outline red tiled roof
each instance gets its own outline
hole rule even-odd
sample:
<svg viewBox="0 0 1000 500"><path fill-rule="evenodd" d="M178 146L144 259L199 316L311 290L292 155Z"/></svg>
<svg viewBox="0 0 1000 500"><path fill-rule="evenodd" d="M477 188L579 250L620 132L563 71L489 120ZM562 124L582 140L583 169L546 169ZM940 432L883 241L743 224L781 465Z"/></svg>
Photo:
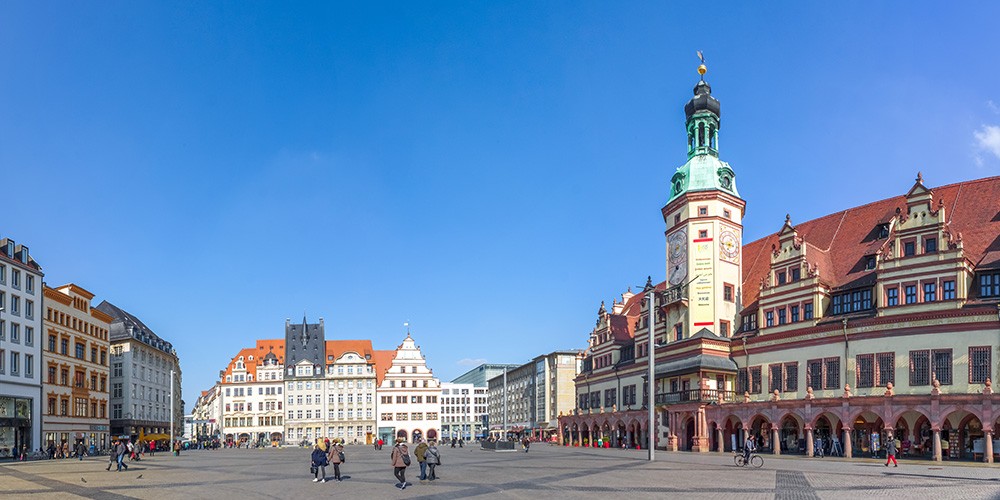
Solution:
<svg viewBox="0 0 1000 500"><path fill-rule="evenodd" d="M828 286L835 288L865 278L875 271L865 270L863 259L875 242L876 226L889 220L897 208L906 211L906 195L900 195L793 225L798 234L809 246L808 260L818 265L820 277ZM1000 266L1000 177L991 177L932 188L934 207L943 199L949 226L953 234L961 234L966 258L978 267ZM770 250L778 241L777 232L743 245L743 286L742 295L744 307L752 305L759 297L759 282L766 276L770 268Z"/></svg>
<svg viewBox="0 0 1000 500"><path fill-rule="evenodd" d="M353 352L366 359L371 359L373 352L372 345L370 340L326 340L326 353L329 361L331 355L333 360L335 360L348 352Z"/></svg>
<svg viewBox="0 0 1000 500"><path fill-rule="evenodd" d="M373 360L375 361L376 385L380 386L387 371L391 366L396 354L396 350L377 350L373 352Z"/></svg>

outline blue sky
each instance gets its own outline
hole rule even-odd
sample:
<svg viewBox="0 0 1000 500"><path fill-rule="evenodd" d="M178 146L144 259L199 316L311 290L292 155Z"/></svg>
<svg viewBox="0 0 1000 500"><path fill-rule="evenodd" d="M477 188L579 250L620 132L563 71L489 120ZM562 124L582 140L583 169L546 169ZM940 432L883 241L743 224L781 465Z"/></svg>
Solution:
<svg viewBox="0 0 1000 500"><path fill-rule="evenodd" d="M993 3L876 2L817 4L809 2L721 3L527 2L411 2L345 5L274 2L0 2L0 171L5 179L0 234L29 245L53 286L73 281L137 315L180 351L188 408L239 348L283 335L284 318L325 317L328 338L371 338L381 350L396 347L408 321L431 366L443 380L459 375L474 361L521 362L546 351L585 346L599 303L664 272L663 224L659 209L667 200L669 175L686 159L682 108L697 80L695 50L705 51L714 93L722 102L721 156L736 169L740 192L748 202L746 242L779 229L787 212L798 222L907 191L919 169L931 186L1000 174L1000 68L996 63L1000 7Z"/></svg>

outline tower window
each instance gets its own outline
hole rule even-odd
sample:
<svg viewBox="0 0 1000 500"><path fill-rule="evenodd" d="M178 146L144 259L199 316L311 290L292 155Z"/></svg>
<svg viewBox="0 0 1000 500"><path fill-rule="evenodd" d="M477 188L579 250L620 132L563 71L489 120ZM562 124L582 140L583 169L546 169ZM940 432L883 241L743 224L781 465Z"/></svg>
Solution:
<svg viewBox="0 0 1000 500"><path fill-rule="evenodd" d="M675 214L674 219L674 225L676 225L680 223L680 214Z"/></svg>
<svg viewBox="0 0 1000 500"><path fill-rule="evenodd" d="M733 285L729 284L724 284L724 300L728 302L734 302L734 289Z"/></svg>
<svg viewBox="0 0 1000 500"><path fill-rule="evenodd" d="M723 212L723 216L728 219L732 218L731 217L731 211L727 209L724 209Z"/></svg>
<svg viewBox="0 0 1000 500"><path fill-rule="evenodd" d="M706 230L699 230L699 238L707 238L708 236L708 231Z"/></svg>

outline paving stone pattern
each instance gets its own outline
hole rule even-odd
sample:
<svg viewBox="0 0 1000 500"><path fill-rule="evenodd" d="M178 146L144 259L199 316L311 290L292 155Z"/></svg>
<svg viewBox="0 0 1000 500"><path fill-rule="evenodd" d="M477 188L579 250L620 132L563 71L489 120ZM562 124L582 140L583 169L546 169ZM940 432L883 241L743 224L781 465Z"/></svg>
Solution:
<svg viewBox="0 0 1000 500"><path fill-rule="evenodd" d="M377 452L368 447L347 447L348 461L341 470L351 478L341 482L314 483L309 472L309 450L299 448L244 450L190 451L178 457L163 453L131 464L128 472L105 472L106 458L0 464L0 497L21 500L87 498L116 500L180 498L245 500L347 495L360 500L493 498L516 499L608 499L622 493L630 498L781 499L837 499L869 497L939 499L1000 499L1000 466L901 461L899 468L885 468L881 461L818 459L765 456L763 469L735 468L731 454L658 453L655 463L645 461L645 451L584 449L536 445L528 452L488 452L473 448L441 448L443 465L438 468L440 481L419 482L416 463L407 470L407 479L414 484L403 491L396 488L389 462L389 447Z"/></svg>

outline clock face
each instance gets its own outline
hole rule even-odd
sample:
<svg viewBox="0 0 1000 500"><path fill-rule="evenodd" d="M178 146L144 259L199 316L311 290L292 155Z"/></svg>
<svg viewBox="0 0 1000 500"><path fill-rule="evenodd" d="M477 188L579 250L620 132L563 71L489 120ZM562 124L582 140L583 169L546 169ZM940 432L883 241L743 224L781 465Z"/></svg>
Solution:
<svg viewBox="0 0 1000 500"><path fill-rule="evenodd" d="M719 239L720 245L720 258L730 262L737 262L739 257L740 247L740 241L737 233L728 229L722 231Z"/></svg>
<svg viewBox="0 0 1000 500"><path fill-rule="evenodd" d="M687 238L687 230L682 228L668 236L668 281L673 286L681 284L687 276L687 269L688 265L687 258L688 245Z"/></svg>

